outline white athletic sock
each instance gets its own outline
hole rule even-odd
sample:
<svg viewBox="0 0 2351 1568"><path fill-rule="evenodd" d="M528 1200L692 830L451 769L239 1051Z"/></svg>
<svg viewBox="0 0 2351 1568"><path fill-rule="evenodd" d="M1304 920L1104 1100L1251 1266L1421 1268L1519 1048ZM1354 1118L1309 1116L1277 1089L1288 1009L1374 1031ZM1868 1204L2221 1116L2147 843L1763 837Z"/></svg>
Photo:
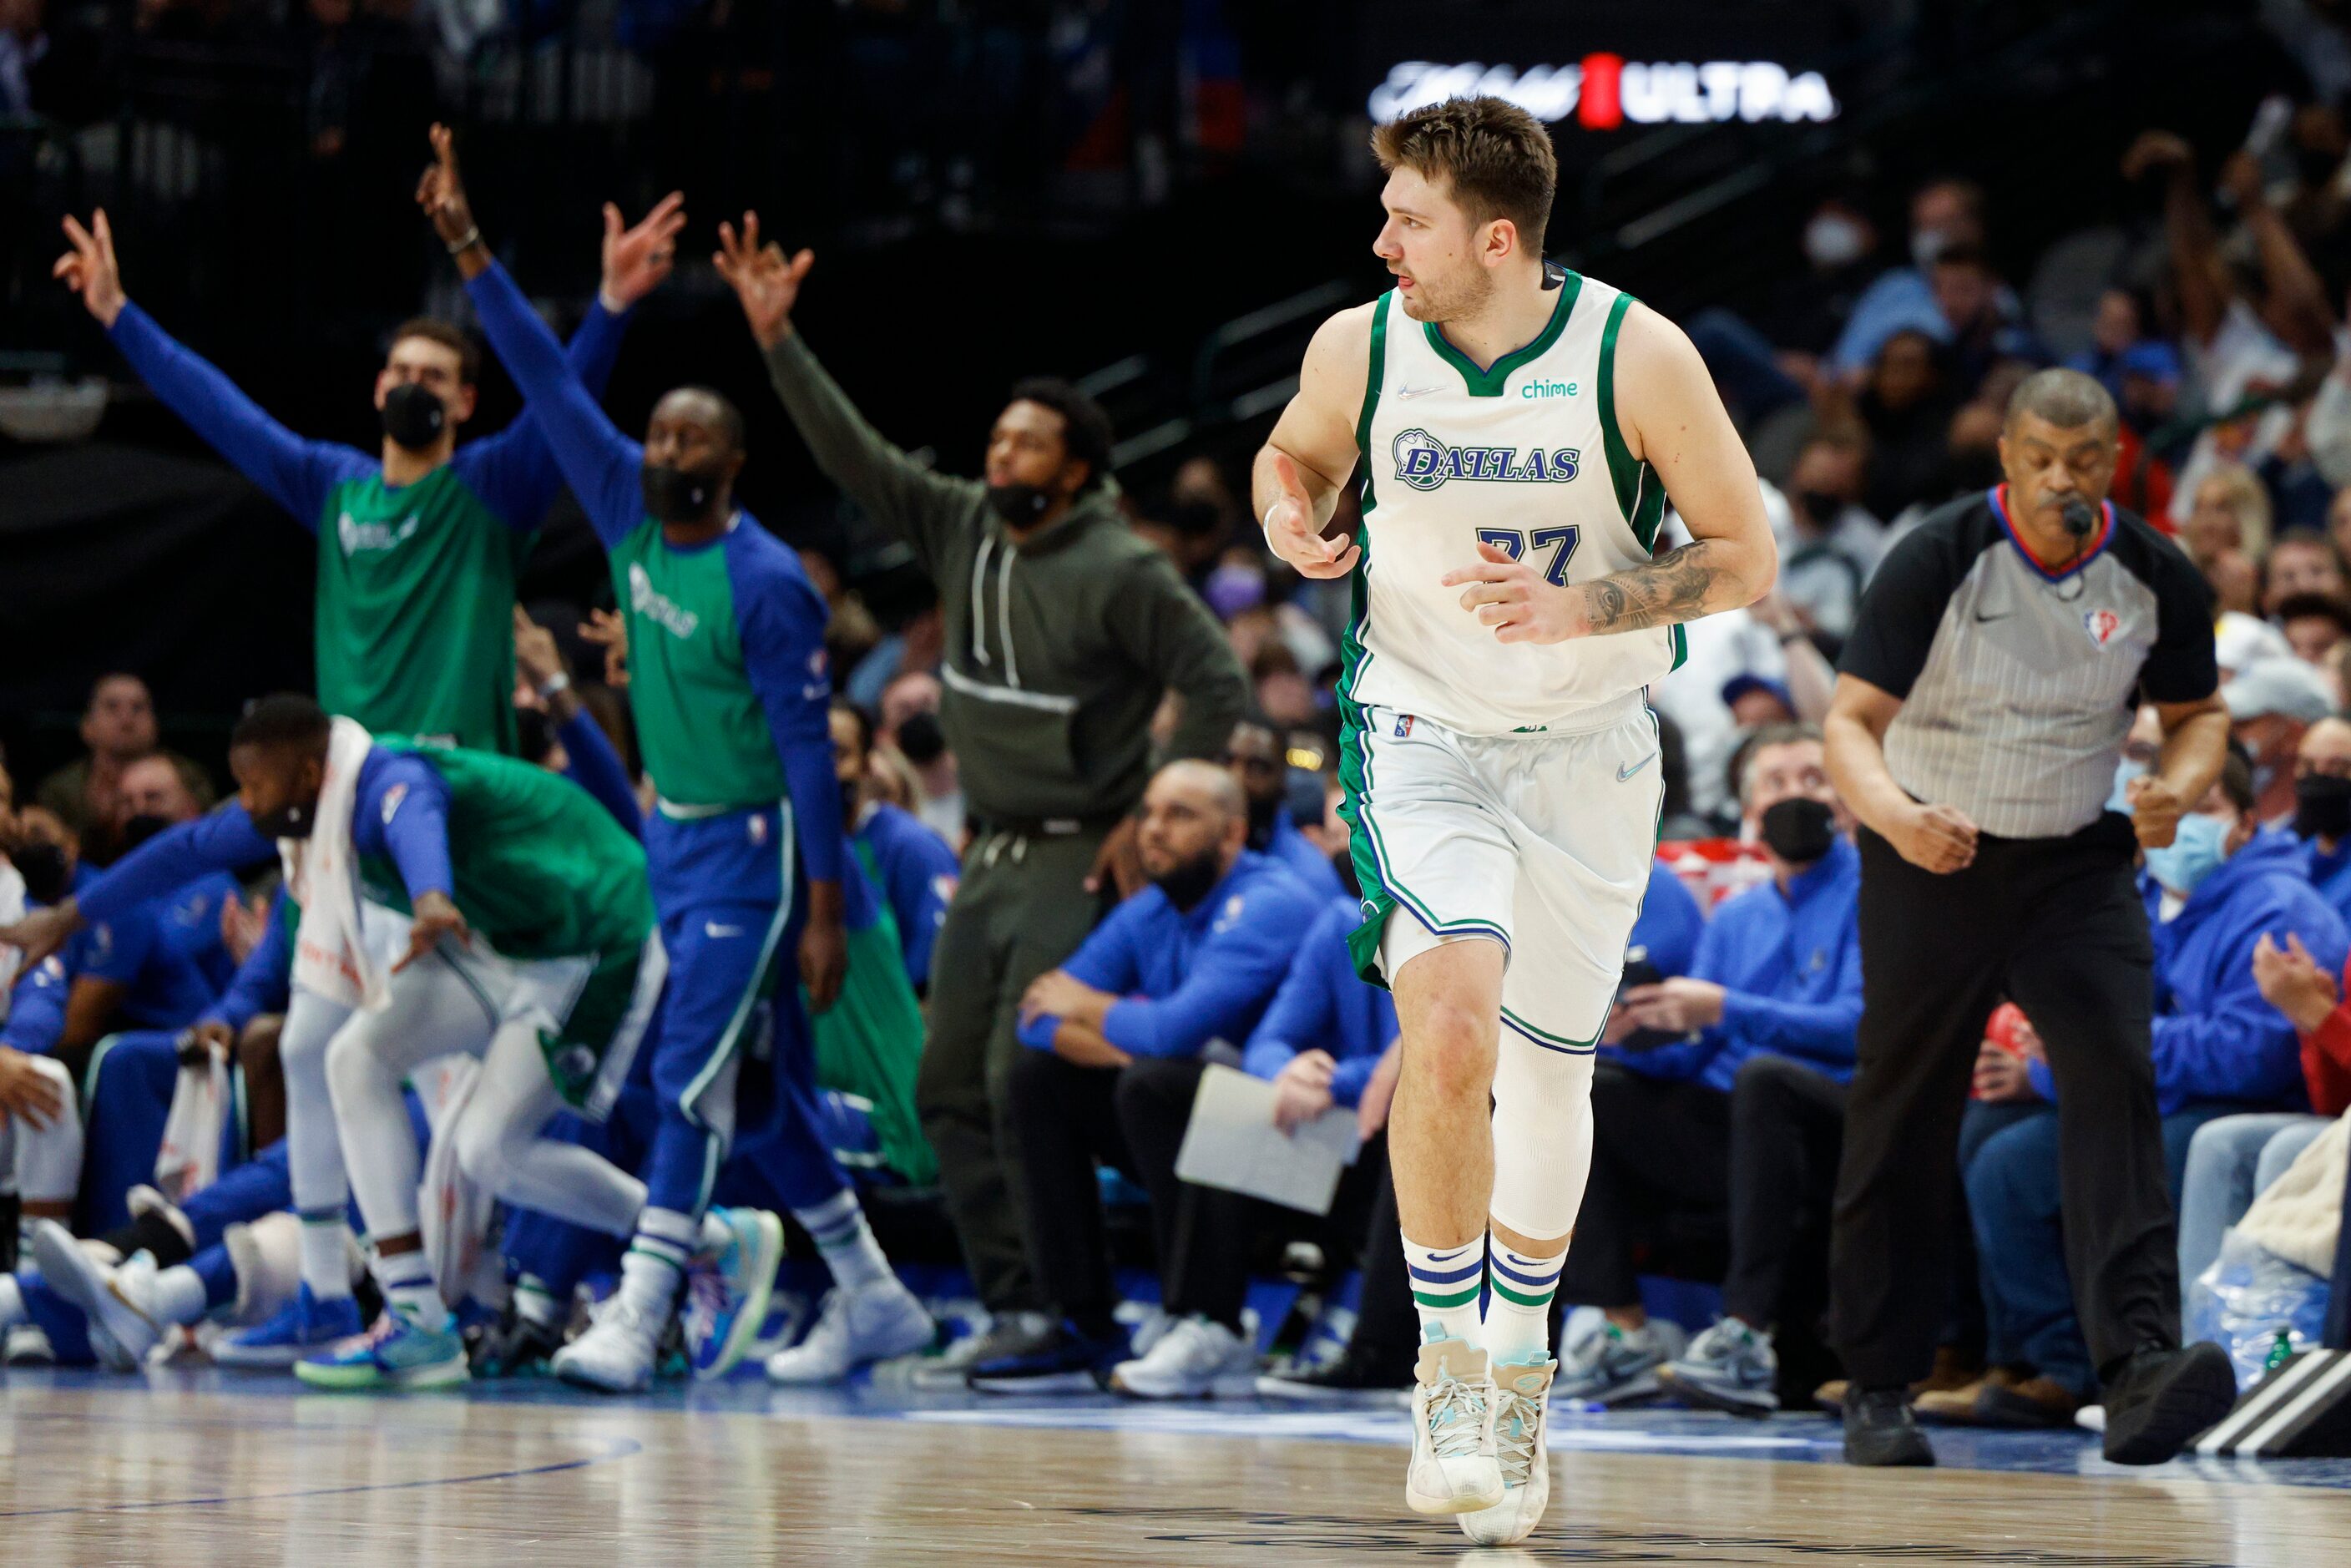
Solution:
<svg viewBox="0 0 2351 1568"><path fill-rule="evenodd" d="M1449 1338L1480 1344L1479 1290L1485 1268L1483 1238L1448 1249L1434 1249L1420 1246L1406 1237L1402 1240L1411 1290L1420 1316L1423 1342Z"/></svg>
<svg viewBox="0 0 2351 1568"><path fill-rule="evenodd" d="M1534 1364L1548 1358L1550 1312L1564 1262L1565 1251L1547 1258L1534 1258L1508 1247L1493 1237L1489 1241L1489 1301L1484 1323L1485 1341L1498 1364Z"/></svg>
<svg viewBox="0 0 2351 1568"><path fill-rule="evenodd" d="M204 1280L191 1267L183 1263L162 1270L155 1276L152 1301L158 1316L164 1322L183 1325L196 1323L206 1314L207 1294Z"/></svg>
<svg viewBox="0 0 2351 1568"><path fill-rule="evenodd" d="M820 1206L793 1210L795 1218L810 1233L839 1287L853 1291L874 1285L893 1278L888 1260L874 1239L852 1189L846 1187Z"/></svg>
<svg viewBox="0 0 2351 1568"><path fill-rule="evenodd" d="M695 1256L707 1258L721 1252L734 1241L734 1230L716 1210L705 1211L701 1223L699 1239L695 1249Z"/></svg>
<svg viewBox="0 0 2351 1568"><path fill-rule="evenodd" d="M302 1215L300 1228L300 1279L317 1301L345 1298L351 1294L348 1226L340 1208L324 1216Z"/></svg>
<svg viewBox="0 0 2351 1568"><path fill-rule="evenodd" d="M0 1275L0 1332L16 1327L28 1321L20 1287L14 1274Z"/></svg>
<svg viewBox="0 0 2351 1568"><path fill-rule="evenodd" d="M700 1221L682 1212L648 1207L640 1218L637 1230L623 1259L621 1294L657 1321L665 1320L672 1308L678 1284L701 1232Z"/></svg>
<svg viewBox="0 0 2351 1568"><path fill-rule="evenodd" d="M372 1270L392 1311L413 1326L426 1332L442 1332L449 1326L450 1314L432 1275L429 1260L424 1252L418 1250L392 1255L378 1254L373 1260Z"/></svg>
<svg viewBox="0 0 2351 1568"><path fill-rule="evenodd" d="M534 1275L524 1273L517 1279L513 1297L517 1318L541 1329L552 1329L559 1325L561 1316L559 1304L546 1283Z"/></svg>

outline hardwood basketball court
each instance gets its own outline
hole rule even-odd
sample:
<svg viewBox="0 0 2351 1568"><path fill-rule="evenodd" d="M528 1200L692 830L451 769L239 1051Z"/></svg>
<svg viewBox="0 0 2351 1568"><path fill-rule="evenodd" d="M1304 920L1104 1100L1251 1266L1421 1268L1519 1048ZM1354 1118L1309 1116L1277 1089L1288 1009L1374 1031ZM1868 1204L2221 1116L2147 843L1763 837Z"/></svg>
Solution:
<svg viewBox="0 0 2351 1568"><path fill-rule="evenodd" d="M2137 1473L2105 1466L2087 1435L1938 1435L1946 1467L1934 1471L1854 1472L1834 1460L1834 1427L1815 1416L1757 1424L1665 1410L1564 1418L1553 1450L1555 1493L1546 1526L1521 1549L1479 1552L1446 1521L1413 1518L1401 1508L1404 1416L1391 1406L1330 1409L1225 1404L1176 1407L862 1390L839 1396L773 1392L752 1381L606 1403L536 1382L402 1399L309 1395L287 1378L166 1369L140 1383L92 1374L11 1371L0 1377L0 1535L9 1563L714 1563L1040 1564L1604 1563L1958 1563L2095 1568L2253 1564L2341 1568L2351 1547L2351 1460L2263 1464L2184 1461Z"/></svg>

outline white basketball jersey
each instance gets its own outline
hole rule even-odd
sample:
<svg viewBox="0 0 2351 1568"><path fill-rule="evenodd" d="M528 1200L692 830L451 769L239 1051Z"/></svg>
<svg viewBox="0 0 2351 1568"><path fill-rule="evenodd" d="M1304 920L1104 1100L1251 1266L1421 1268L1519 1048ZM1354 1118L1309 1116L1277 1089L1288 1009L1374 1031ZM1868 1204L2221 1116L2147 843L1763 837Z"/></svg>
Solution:
<svg viewBox="0 0 2351 1568"><path fill-rule="evenodd" d="M1349 701L1422 716L1460 734L1490 735L1546 730L1649 685L1679 664L1685 649L1679 626L1582 638L1560 644L1502 643L1442 580L1449 571L1478 563L1481 538L1534 564L1554 584L1587 581L1648 562L1667 499L1656 472L1630 455L1617 425L1611 377L1618 331L1633 297L1570 271L1555 294L1552 319L1533 341L1482 370L1431 325L1410 319L1393 291L1377 301L1371 331L1369 381L1357 427L1364 531L1340 694Z"/></svg>

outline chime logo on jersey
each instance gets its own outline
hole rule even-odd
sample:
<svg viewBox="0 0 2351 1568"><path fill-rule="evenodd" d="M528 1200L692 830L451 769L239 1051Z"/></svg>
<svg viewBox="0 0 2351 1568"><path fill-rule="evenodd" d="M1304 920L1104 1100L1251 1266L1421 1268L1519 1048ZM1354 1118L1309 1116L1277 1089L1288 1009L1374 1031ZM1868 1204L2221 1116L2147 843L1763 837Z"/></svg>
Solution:
<svg viewBox="0 0 2351 1568"><path fill-rule="evenodd" d="M419 517L412 515L398 523L360 521L346 511L339 516L337 533L346 556L364 550L390 550L414 535L419 528Z"/></svg>
<svg viewBox="0 0 2351 1568"><path fill-rule="evenodd" d="M2085 631L2094 644L2102 649L2105 647L2120 629L2122 618L2113 610L2100 609L2085 612L2083 618Z"/></svg>
<svg viewBox="0 0 2351 1568"><path fill-rule="evenodd" d="M698 625L698 615L679 606L654 587L649 574L642 565L632 563L629 572L632 610L638 614L648 618L679 638L692 638Z"/></svg>
<svg viewBox="0 0 2351 1568"><path fill-rule="evenodd" d="M1416 490L1431 491L1451 479L1521 483L1554 483L1573 480L1578 472L1580 455L1576 449L1528 449L1521 458L1520 448L1503 446L1448 445L1421 427L1400 432L1393 445L1396 479Z"/></svg>

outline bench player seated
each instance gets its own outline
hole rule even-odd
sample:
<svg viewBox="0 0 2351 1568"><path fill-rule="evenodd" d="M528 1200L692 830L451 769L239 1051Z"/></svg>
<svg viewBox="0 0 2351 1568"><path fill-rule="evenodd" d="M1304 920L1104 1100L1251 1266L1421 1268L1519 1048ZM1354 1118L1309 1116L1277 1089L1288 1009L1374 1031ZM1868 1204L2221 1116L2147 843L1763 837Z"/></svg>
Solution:
<svg viewBox="0 0 2351 1568"><path fill-rule="evenodd" d="M1150 885L1126 900L1061 967L1033 981L1020 1005L1022 1051L1010 1074L1009 1120L1027 1205L1027 1238L1035 1272L1061 1321L970 1370L972 1387L1007 1391L1092 1385L1126 1360L1105 1241L1097 1162L1126 1170L1149 1190L1165 1304L1184 1353L1166 1375L1200 1391L1228 1380L1245 1392L1257 1362L1213 1245L1186 1231L1202 1194L1173 1175L1185 1125L1211 1042L1243 1042L1280 986L1297 942L1319 914L1317 897L1271 859L1247 850L1248 801L1229 772L1200 761L1167 765L1145 789L1136 844Z"/></svg>
<svg viewBox="0 0 2351 1568"><path fill-rule="evenodd" d="M390 1309L374 1331L303 1364L305 1379L339 1385L423 1386L465 1376L465 1354L423 1250L416 1207L421 1162L398 1116L401 1078L427 1059L459 1052L483 1058L482 1078L449 1134L465 1173L486 1190L610 1231L631 1232L646 1202L640 1181L580 1150L537 1135L558 1103L590 1094L607 1065L622 1074L662 984L641 846L580 789L531 765L483 752L380 745L352 721L329 718L307 698L280 695L257 704L231 737L241 798L205 820L159 838L85 891L101 904L145 884L171 885L201 867L247 864L277 852L256 823L298 848L291 890L301 904L296 987L348 993L353 1009L326 1045L316 1078L288 1071L295 1129L308 1117L330 1124L374 1242L374 1270ZM721 1314L713 1371L740 1356L763 1309L781 1238L773 1215L710 1214L693 1249L717 1258L735 1311ZM371 910L361 879L409 922L405 954L387 966L361 936ZM0 935L0 939L52 941L79 915L71 903Z"/></svg>

